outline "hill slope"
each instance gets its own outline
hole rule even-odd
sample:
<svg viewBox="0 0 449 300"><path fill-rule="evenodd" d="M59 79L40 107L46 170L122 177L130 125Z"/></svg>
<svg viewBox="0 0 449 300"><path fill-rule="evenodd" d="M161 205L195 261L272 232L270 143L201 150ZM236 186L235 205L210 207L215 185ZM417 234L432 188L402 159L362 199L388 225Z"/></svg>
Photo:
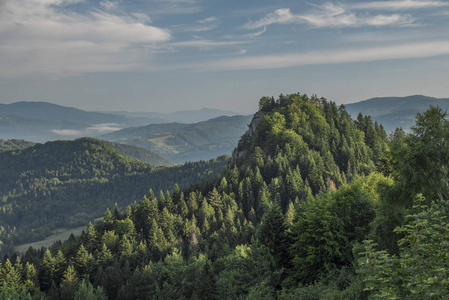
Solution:
<svg viewBox="0 0 449 300"><path fill-rule="evenodd" d="M153 124L141 127L128 128L101 136L101 138L110 141L124 143L144 148L161 155L177 163L182 163L186 161L196 161L202 159L210 159L225 154L230 154L237 144L238 140L245 131L249 122L252 117L246 116L241 116L225 117L225 116L206 121L192 124L168 123L170 124Z"/></svg>
<svg viewBox="0 0 449 300"><path fill-rule="evenodd" d="M198 181L215 175L225 167L227 160L223 158L213 161L173 167L156 167L124 156L102 141L89 138L84 138L73 141L59 141L40 144L18 151L0 153L0 198L2 202L0 208L0 225L11 228L16 227L18 233L16 240L24 241L35 238L39 238L49 234L51 229L59 227L70 227L85 224L89 221L102 215L105 209L114 205L125 206L142 197L152 187L155 191L172 189L175 183L185 187Z"/></svg>
<svg viewBox="0 0 449 300"><path fill-rule="evenodd" d="M173 113L142 112L134 112L112 111L108 113L136 117L143 117L152 119L154 124L161 123L179 122L180 123L194 123L204 121L222 116L231 116L240 115L239 113L214 109L203 108L199 110L180 111Z"/></svg>
<svg viewBox="0 0 449 300"><path fill-rule="evenodd" d="M360 244L368 236L375 213L376 182L381 181L383 189L388 187L388 180L377 174L372 173L387 147L385 131L365 116L353 122L346 110L324 99L295 94L274 99L265 97L260 100L260 109L254 116L247 131L240 140L228 167L220 176L199 185L156 197L151 191L139 202L128 207L125 211L106 212L104 220L94 225L90 224L79 238L73 239L46 252L27 251L23 264L32 262L38 267L39 289L48 293L73 294L74 290L83 288L74 279L69 286L68 280L54 275L55 285L49 280L57 267L86 280L110 299L363 299L366 290L357 274L357 253L362 251Z"/></svg>
<svg viewBox="0 0 449 300"><path fill-rule="evenodd" d="M23 140L13 139L10 140L6 140L0 139L0 152L11 151L24 149L35 145L35 143Z"/></svg>
<svg viewBox="0 0 449 300"><path fill-rule="evenodd" d="M109 142L105 142L114 149L123 154L129 157L149 164L155 166L171 166L175 164L165 158L146 149L138 147L125 144Z"/></svg>
<svg viewBox="0 0 449 300"><path fill-rule="evenodd" d="M137 117L123 116L93 112L89 112L74 108L62 106L45 102L17 102L9 104L0 104L0 138L7 139L23 139L35 142L45 142L50 140L67 139L71 139L84 136L94 136L106 133L126 127L145 125L151 123L152 119L141 117Z"/></svg>
<svg viewBox="0 0 449 300"><path fill-rule="evenodd" d="M59 122L67 122L85 124L91 125L105 123L116 123L123 127L141 125L149 122L149 119L141 117L136 117L122 116L103 113L85 111L77 108L63 106L46 102L29 102L23 101L9 104L0 104L0 109L1 115L12 115L35 119Z"/></svg>
<svg viewBox="0 0 449 300"><path fill-rule="evenodd" d="M412 95L414 96L402 97L382 97L374 98L346 105L346 109L352 116L355 119L360 111L363 115L370 115L372 119L382 123L387 131L394 131L395 128L400 127L404 129L409 129L415 124L415 117L418 112L423 112L428 109L430 105L434 106L438 106L445 110L449 109L449 98L436 98L419 95Z"/></svg>

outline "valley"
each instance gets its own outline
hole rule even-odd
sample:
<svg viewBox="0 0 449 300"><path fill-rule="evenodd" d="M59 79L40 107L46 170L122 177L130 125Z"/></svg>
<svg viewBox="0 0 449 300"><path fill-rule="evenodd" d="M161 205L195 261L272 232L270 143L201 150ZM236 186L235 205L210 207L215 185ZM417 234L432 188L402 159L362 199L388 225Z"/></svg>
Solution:
<svg viewBox="0 0 449 300"><path fill-rule="evenodd" d="M396 129L389 134L375 118L393 114L409 114L417 98L389 99L374 118L353 110L363 109L376 113L371 100L341 107L323 98L298 94L260 98L259 109L252 118L243 116L221 117L193 124L171 123L131 127L100 136L104 140L86 138L64 141L50 141L43 144L21 140L0 140L0 191L2 198L0 209L0 253L11 255L1 267L5 282L41 298L52 294L65 295L90 287L92 296L114 299L193 299L253 299L268 295L274 299L322 299L364 299L365 295L376 297L387 290L404 297L415 293L409 282L416 282L406 271L417 269L425 274L434 274L433 265L442 262L444 243L437 242L449 238L438 218L440 214L447 215L445 169L449 162L443 141L449 138L446 112L438 106L431 106L426 110L418 105L414 126ZM418 264L409 260L411 252L432 260L434 264ZM417 282L424 293L431 293L446 275L445 268L430 289ZM408 213L432 225L424 231L407 217ZM391 268L388 274L376 270L386 264ZM232 154L207 160L201 158L224 153ZM404 283L390 280L402 273ZM372 275L388 283L380 287ZM437 248L436 252L423 251L424 247ZM426 241L425 245L415 239L416 234ZM377 286L377 290L366 291L366 286Z"/></svg>

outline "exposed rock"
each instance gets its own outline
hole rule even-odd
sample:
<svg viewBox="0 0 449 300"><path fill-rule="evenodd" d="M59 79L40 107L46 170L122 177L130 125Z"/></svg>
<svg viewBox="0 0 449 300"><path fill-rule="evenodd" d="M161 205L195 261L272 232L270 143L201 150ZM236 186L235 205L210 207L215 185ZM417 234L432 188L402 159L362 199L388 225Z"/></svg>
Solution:
<svg viewBox="0 0 449 300"><path fill-rule="evenodd" d="M264 113L262 112L259 112L255 113L249 125L248 124L248 129L242 137L242 138L238 146L234 149L230 163L231 165L235 163L236 161L246 159L244 158L249 158L250 152L249 154L247 150L241 150L244 149L249 149L246 147L240 147L242 142L244 143L245 141L250 140L252 139L256 131L258 126L263 119L264 117Z"/></svg>

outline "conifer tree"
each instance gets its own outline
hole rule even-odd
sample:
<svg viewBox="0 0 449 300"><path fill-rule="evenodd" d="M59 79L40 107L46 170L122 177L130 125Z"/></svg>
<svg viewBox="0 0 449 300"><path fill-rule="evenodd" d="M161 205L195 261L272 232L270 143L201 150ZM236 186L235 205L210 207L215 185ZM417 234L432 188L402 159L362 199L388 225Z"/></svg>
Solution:
<svg viewBox="0 0 449 300"><path fill-rule="evenodd" d="M70 300L74 298L74 295L78 288L78 277L74 267L70 264L65 271L61 281L61 299L65 299Z"/></svg>

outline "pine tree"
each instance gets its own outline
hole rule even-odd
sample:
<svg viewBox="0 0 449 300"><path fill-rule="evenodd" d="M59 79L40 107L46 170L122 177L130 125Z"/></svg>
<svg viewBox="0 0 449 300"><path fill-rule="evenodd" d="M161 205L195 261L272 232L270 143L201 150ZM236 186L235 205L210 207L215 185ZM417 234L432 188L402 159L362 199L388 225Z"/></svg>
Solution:
<svg viewBox="0 0 449 300"><path fill-rule="evenodd" d="M74 267L70 264L65 271L61 281L61 299L65 299L70 300L74 298L74 295L78 288L78 277Z"/></svg>
<svg viewBox="0 0 449 300"><path fill-rule="evenodd" d="M55 261L51 254L49 250L46 250L41 264L39 274L40 286L41 290L45 291L49 290L51 286L54 279L55 265Z"/></svg>

